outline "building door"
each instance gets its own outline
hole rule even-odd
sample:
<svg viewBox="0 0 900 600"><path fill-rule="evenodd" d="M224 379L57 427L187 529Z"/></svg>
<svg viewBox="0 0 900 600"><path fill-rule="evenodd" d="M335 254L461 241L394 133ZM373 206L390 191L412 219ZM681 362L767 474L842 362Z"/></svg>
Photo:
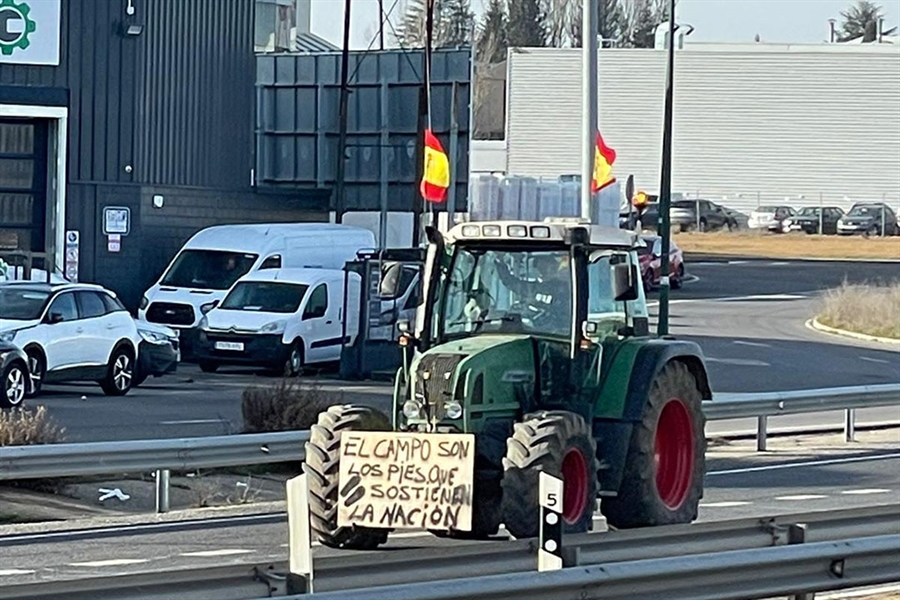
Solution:
<svg viewBox="0 0 900 600"><path fill-rule="evenodd" d="M47 120L23 119L0 119L0 258L15 251L40 253L45 252L48 151L48 124ZM35 266L43 265L44 260L35 260Z"/></svg>

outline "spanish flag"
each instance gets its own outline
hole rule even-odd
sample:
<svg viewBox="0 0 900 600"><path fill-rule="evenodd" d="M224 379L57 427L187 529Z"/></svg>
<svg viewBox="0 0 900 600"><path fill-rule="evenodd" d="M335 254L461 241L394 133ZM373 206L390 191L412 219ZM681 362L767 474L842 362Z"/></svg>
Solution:
<svg viewBox="0 0 900 600"><path fill-rule="evenodd" d="M439 140L433 133L431 129L426 129L424 135L424 171L420 186L421 194L425 200L436 203L441 203L445 201L450 182L450 174L449 159Z"/></svg>
<svg viewBox="0 0 900 600"><path fill-rule="evenodd" d="M596 193L615 182L616 178L612 174L612 166L616 158L616 154L615 150L607 146L604 142L602 136L598 130L596 141L592 182L592 193Z"/></svg>

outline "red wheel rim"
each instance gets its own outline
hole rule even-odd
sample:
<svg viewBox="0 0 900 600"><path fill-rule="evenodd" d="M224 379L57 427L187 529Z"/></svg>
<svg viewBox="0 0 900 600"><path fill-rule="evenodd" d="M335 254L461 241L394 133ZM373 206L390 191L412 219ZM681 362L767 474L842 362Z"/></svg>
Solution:
<svg viewBox="0 0 900 600"><path fill-rule="evenodd" d="M694 445L692 421L686 405L680 398L673 398L666 403L660 415L656 430L655 445L656 484L658 493L664 505L671 510L677 510L682 506L687 497L693 477L694 459Z"/></svg>
<svg viewBox="0 0 900 600"><path fill-rule="evenodd" d="M573 448L568 451L564 457L561 470L564 483L563 500L563 518L566 523L571 524L578 522L584 512L587 502L588 476L587 462L580 450Z"/></svg>

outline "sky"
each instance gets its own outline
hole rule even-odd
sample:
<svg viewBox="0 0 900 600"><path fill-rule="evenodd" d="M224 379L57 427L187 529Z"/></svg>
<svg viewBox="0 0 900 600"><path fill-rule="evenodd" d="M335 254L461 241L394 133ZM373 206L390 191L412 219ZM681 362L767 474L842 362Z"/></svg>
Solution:
<svg viewBox="0 0 900 600"><path fill-rule="evenodd" d="M752 42L758 33L762 42L793 43L820 43L827 39L830 18L840 19L840 13L851 5L852 0L678 0L676 12L678 21L696 27L689 40L695 42ZM351 47L359 50L377 46L378 0L352 0L351 17ZM343 0L311 0L312 32L340 46L342 39L343 15ZM900 0L880 0L886 18L885 29L896 26L900 17ZM382 0L386 12L393 8L392 17L396 22L404 0ZM485 0L472 0L473 9L478 15L482 11ZM390 28L385 29L386 44L390 45Z"/></svg>

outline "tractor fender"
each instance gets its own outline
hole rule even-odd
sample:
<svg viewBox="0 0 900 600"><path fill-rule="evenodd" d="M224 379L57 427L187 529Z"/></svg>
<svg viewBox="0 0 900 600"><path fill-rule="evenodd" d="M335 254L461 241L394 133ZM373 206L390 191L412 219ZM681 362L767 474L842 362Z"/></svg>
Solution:
<svg viewBox="0 0 900 600"><path fill-rule="evenodd" d="M655 339L646 341L634 356L634 361L623 408L622 418L627 421L636 422L640 421L652 382L669 361L676 361L684 363L696 380L703 400L712 400L712 395L702 351L699 345L694 342L679 340Z"/></svg>

